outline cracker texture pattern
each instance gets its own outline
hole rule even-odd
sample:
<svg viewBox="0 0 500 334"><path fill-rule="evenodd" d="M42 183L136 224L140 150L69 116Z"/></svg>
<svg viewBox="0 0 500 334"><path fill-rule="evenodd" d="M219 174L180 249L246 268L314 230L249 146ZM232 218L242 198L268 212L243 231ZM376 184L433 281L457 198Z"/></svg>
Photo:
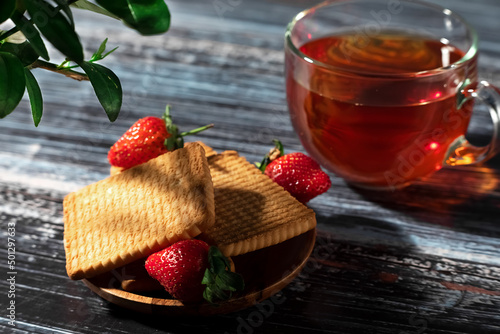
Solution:
<svg viewBox="0 0 500 334"><path fill-rule="evenodd" d="M306 232L316 227L316 219L314 211L302 204L280 186L274 182L243 157L239 156L236 151L227 151L217 155L210 156L208 160L215 192L215 224L200 235L201 239L215 245L227 256L235 256L277 244Z"/></svg>
<svg viewBox="0 0 500 334"><path fill-rule="evenodd" d="M194 142L202 146L205 151L205 154L207 157L218 154L217 153L217 152L211 148L211 147L200 141L198 141ZM123 167L111 166L110 169L110 175L112 176L117 174L125 170ZM191 143L186 143L185 146L191 145Z"/></svg>
<svg viewBox="0 0 500 334"><path fill-rule="evenodd" d="M66 255L66 267L68 275L71 279L90 278L145 257L180 240L193 238L214 224L214 191L206 156L203 147L196 143L189 143L183 148L162 155L145 163L127 170L85 187L66 196L64 200L64 243Z"/></svg>

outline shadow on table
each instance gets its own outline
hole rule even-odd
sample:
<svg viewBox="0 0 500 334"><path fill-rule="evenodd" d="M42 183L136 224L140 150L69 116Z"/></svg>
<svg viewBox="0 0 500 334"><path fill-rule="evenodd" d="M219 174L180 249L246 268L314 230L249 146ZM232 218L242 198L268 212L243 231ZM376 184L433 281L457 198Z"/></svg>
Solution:
<svg viewBox="0 0 500 334"><path fill-rule="evenodd" d="M300 332L296 328L308 328L323 332L340 333L430 333L437 330L441 333L451 333L456 332L469 333L487 332L480 319L472 316L467 322L457 321L472 312L468 307L479 303L489 314L497 314L495 308L487 305L495 305L500 299L495 292L480 295L468 294L461 289L471 284L468 274L460 271L473 269L467 261L450 261L438 254L427 253L398 225L380 219L343 215L317 218L319 223L333 227L330 232L319 231L316 246L306 267L300 276L284 290L286 300L279 313L273 315L272 321L285 323L291 319L296 327L291 332ZM495 281L487 278L485 286L494 286ZM286 311L296 314L296 318L286 317ZM451 282L461 282L466 284L449 284ZM472 292L477 281L470 286Z"/></svg>
<svg viewBox="0 0 500 334"><path fill-rule="evenodd" d="M489 167L479 167L465 166L456 168L446 168L426 179L406 188L392 192L371 191L352 187L353 191L361 195L367 200L378 204L384 207L404 213L422 222L443 226L458 231L493 237L500 236L500 170Z"/></svg>
<svg viewBox="0 0 500 334"><path fill-rule="evenodd" d="M412 250L411 241L406 238L396 225L376 219L346 216L326 217L319 216L318 221L322 224L334 224L341 233L318 231L315 247L308 262L299 276L280 292L259 304L243 310L229 314L206 317L175 317L139 314L121 308L112 304L108 304L111 315L126 322L132 320L152 329L163 330L174 333L190 333L195 330L210 333L306 333L310 331L326 332L340 330L344 332L354 325L364 329L364 333L376 332L378 318L392 318L392 312L377 312L380 302L376 300L393 294L400 275L392 266L391 262L396 257L404 261ZM378 239L377 234L382 234L391 240L373 244L373 239ZM395 326L399 328L406 328L408 315L398 320L403 323L403 327Z"/></svg>
<svg viewBox="0 0 500 334"><path fill-rule="evenodd" d="M474 334L482 326L477 318L472 318L466 323L459 321L470 312L466 303L478 303L463 291L452 289L461 285L442 285L462 278L454 272L455 268L466 268L469 264L451 264L439 256L423 254L399 224L392 223L383 217L368 217L352 215L317 216L318 224L326 228L318 232L316 244L308 263L300 275L273 298L268 299L257 305L234 313L207 317L179 317L139 314L108 303L107 308L118 324L126 329L128 325L175 333L190 333L194 331L212 333L297 333L316 332L347 333L430 333L437 329L443 333L461 332ZM498 171L484 167L475 167L468 169L446 169L423 182L394 193L384 193L354 189L366 199L387 208L410 215L413 221L480 234L500 234L498 219L491 219L499 212ZM484 300L484 308L497 302L498 297L491 295L480 295Z"/></svg>
<svg viewBox="0 0 500 334"><path fill-rule="evenodd" d="M461 307L464 302L478 302L464 298L464 292L450 289L439 282L453 280L457 274L447 274L438 270L447 264L438 256L423 255L398 225L373 218L338 215L330 217L317 217L322 224L334 225L338 232L318 231L316 245L307 264L300 275L279 293L259 304L234 313L207 317L150 315L134 312L106 302L106 309L115 321L117 330L140 327L141 332L191 333L195 331L206 333L305 333L311 332L326 333L430 333L437 329L442 333L476 333L480 325L472 319L467 323L457 321L471 311ZM488 299L496 296L482 296L486 302L495 302Z"/></svg>
<svg viewBox="0 0 500 334"><path fill-rule="evenodd" d="M156 314L143 314L123 308L114 304L108 303L109 313L116 319L120 319L128 323L131 321L139 323L147 327L151 328L151 331L146 331L143 333L149 333L158 330L170 333L226 333L224 332L232 333L236 332L237 324L234 320L236 317L237 313L225 315L211 316L201 317L203 316L172 316ZM134 323L131 327L137 327Z"/></svg>

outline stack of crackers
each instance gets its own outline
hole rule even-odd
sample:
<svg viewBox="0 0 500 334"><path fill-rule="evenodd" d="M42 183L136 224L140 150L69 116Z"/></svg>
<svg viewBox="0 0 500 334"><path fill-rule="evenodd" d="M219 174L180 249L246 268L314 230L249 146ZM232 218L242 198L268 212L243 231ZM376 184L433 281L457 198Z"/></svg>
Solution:
<svg viewBox="0 0 500 334"><path fill-rule="evenodd" d="M91 278L123 266L141 268L144 258L180 240L198 238L218 247L227 257L240 255L278 244L315 228L316 221L314 212L299 202L287 192L235 151L228 151L218 154L204 143L186 143L184 148L169 152L138 166L123 171L111 168L111 176L68 195L64 201L64 239L67 273L71 279ZM153 280L149 284L146 276L146 284L137 280L122 283L122 288L132 290L146 290L162 287Z"/></svg>

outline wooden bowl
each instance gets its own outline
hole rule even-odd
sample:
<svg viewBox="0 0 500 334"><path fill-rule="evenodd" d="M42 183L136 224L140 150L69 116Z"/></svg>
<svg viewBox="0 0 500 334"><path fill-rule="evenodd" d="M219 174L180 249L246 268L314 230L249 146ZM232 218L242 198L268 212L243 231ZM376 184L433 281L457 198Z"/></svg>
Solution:
<svg viewBox="0 0 500 334"><path fill-rule="evenodd" d="M214 306L206 302L194 305L188 305L170 297L166 292L158 291L147 293L133 293L125 291L118 287L112 287L117 280L111 272L89 279L83 279L84 283L94 292L106 300L122 307L144 313L175 315L203 315L224 314L240 310L256 304L270 297L281 290L299 274L305 265L314 247L316 236L316 230L314 229L276 245L238 256L232 258L237 272L243 276L245 283L245 288L243 292L233 295L231 299Z"/></svg>

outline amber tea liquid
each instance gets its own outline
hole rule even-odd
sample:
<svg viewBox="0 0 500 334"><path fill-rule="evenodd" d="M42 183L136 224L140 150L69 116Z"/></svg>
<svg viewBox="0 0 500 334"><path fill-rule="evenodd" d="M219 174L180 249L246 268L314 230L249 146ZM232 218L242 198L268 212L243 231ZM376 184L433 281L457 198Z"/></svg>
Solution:
<svg viewBox="0 0 500 334"><path fill-rule="evenodd" d="M297 66L298 59L288 51L286 55L287 69L287 95L292 122L305 148L324 166L350 181L374 188L399 187L410 181L441 168L444 156L451 142L466 132L471 112L470 104L457 110L457 91L462 83L452 78L444 78L438 83L434 80L414 82L414 76L424 76L426 71L448 66L461 59L465 55L462 51L442 41L388 32L369 37L357 34L335 35L309 41L300 47L300 51L308 57L327 65L319 66L309 59L307 65ZM475 73L470 73L469 78L474 79Z"/></svg>

